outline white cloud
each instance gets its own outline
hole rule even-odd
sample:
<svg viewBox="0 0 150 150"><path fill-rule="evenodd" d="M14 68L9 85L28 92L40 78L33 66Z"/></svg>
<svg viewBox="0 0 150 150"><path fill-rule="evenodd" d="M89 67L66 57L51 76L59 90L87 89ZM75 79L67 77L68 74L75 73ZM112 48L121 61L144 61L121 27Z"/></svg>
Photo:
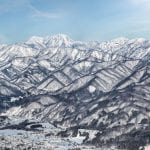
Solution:
<svg viewBox="0 0 150 150"><path fill-rule="evenodd" d="M147 4L145 5L150 4L150 0L128 0L134 4L139 5L144 5Z"/></svg>
<svg viewBox="0 0 150 150"><path fill-rule="evenodd" d="M23 8L27 6L29 1L27 0L6 0L1 2L0 3L0 14L11 12L13 12Z"/></svg>
<svg viewBox="0 0 150 150"><path fill-rule="evenodd" d="M131 5L134 9L135 7L137 11L134 12L138 13L136 15L140 17L140 15L143 19L146 18L144 19L150 18L150 14L149 16L150 12L150 0L129 0L130 4L133 4Z"/></svg>
<svg viewBox="0 0 150 150"><path fill-rule="evenodd" d="M29 3L30 10L31 8L33 15L32 13L32 17L36 17L47 18L51 19L60 18L61 16L61 14L57 13L53 13L41 11L36 8L30 4Z"/></svg>
<svg viewBox="0 0 150 150"><path fill-rule="evenodd" d="M6 13L10 13L15 11L15 12L19 11L26 10L27 14L28 14L33 17L44 18L53 19L62 17L62 15L61 14L57 12L43 11L42 11L38 9L33 5L32 5L30 0L6 0L3 2L1 2L0 7L0 14Z"/></svg>
<svg viewBox="0 0 150 150"><path fill-rule="evenodd" d="M32 17L46 18L52 19L56 19L61 17L61 15L57 13L53 13L45 12L35 9L34 10L34 11L32 15Z"/></svg>
<svg viewBox="0 0 150 150"><path fill-rule="evenodd" d="M60 15L58 14L45 12L44 12L39 11L35 13L31 16L36 17L40 17L52 19L56 18L60 18Z"/></svg>

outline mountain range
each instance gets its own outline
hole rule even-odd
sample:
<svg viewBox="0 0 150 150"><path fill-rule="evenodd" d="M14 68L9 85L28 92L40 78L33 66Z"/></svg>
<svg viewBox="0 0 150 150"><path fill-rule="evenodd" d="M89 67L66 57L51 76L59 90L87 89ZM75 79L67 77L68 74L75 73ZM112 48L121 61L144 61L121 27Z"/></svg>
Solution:
<svg viewBox="0 0 150 150"><path fill-rule="evenodd" d="M22 139L25 146L28 142L23 140L27 132L30 136L36 133L39 138L43 137L42 141L53 141L57 137L58 141L51 144L45 143L39 147L34 140L33 145L38 149L56 149L60 143L59 139L64 139L62 147L58 147L58 149L84 149L96 149L100 150L117 149L137 150L146 147L150 141L150 82L150 41L142 38L133 39L129 39L122 37L109 41L101 42L95 41L87 42L75 41L66 35L60 34L54 36L40 37L33 36L28 41L20 43L8 45L0 45L0 134L7 141L12 142L9 146L13 145L16 149L18 139ZM17 140L12 140L14 133ZM16 135L13 130L21 133ZM13 132L10 136L6 131ZM2 144L2 148L7 145ZM2 137L0 141L3 142ZM71 148L67 145L73 146Z"/></svg>

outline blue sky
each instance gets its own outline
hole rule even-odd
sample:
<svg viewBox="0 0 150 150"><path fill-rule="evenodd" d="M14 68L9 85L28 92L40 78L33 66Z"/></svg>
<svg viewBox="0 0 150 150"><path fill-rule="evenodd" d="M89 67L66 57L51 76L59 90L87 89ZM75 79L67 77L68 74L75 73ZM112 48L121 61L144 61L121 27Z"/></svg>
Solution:
<svg viewBox="0 0 150 150"><path fill-rule="evenodd" d="M69 35L72 39L85 41L94 40L104 41L123 36L128 38L143 37L150 40L150 0L0 0L0 43L12 43L21 42L26 40L30 37L34 35L39 36L44 36L56 34L61 33Z"/></svg>

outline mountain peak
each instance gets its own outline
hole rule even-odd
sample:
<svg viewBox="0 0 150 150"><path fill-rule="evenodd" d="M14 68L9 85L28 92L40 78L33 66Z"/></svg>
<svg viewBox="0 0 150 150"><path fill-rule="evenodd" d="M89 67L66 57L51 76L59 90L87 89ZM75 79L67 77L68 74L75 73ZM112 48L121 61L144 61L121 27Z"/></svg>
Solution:
<svg viewBox="0 0 150 150"><path fill-rule="evenodd" d="M148 41L144 38L135 38L137 39L132 39L139 43L144 43L142 42Z"/></svg>
<svg viewBox="0 0 150 150"><path fill-rule="evenodd" d="M70 39L70 37L68 35L59 33L60 34L51 35L53 36L47 36L50 38L57 38Z"/></svg>
<svg viewBox="0 0 150 150"><path fill-rule="evenodd" d="M28 43L42 43L43 41L43 37L37 36L33 36L30 38L29 39L27 42Z"/></svg>
<svg viewBox="0 0 150 150"><path fill-rule="evenodd" d="M118 37L120 38L116 38L110 41L117 43L122 44L126 43L129 39L125 37Z"/></svg>
<svg viewBox="0 0 150 150"><path fill-rule="evenodd" d="M58 47L63 46L70 46L72 44L73 40L68 36L64 34L58 34L51 36L47 36L44 41L46 42L43 42L47 45L50 45L55 47L56 46L60 46Z"/></svg>

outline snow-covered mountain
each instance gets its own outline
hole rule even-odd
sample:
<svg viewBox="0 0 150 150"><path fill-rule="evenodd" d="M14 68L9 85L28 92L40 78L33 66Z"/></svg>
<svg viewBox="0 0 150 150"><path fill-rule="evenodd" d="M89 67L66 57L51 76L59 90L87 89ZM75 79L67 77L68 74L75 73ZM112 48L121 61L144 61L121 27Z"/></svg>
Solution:
<svg viewBox="0 0 150 150"><path fill-rule="evenodd" d="M97 42L99 41L87 42L75 41L71 39L66 35L59 34L54 36L44 37L32 37L26 42L17 44L0 46L0 98L1 116L8 116L2 121L3 128L11 129L14 124L14 117L17 121L21 118L27 119L30 123L31 120L37 121L41 123L46 122L49 124L54 125L56 129L61 129L57 135L66 136L84 137L82 142L102 147L107 149L116 145L115 149L135 149L147 144L146 141L150 140L145 132L149 130L150 112L150 67L150 41L143 39L134 39L120 38L105 42ZM136 145L137 141L141 141L141 138L145 140ZM28 130L23 125L23 129ZM130 140L132 143L128 144ZM8 123L13 125L8 125Z"/></svg>

